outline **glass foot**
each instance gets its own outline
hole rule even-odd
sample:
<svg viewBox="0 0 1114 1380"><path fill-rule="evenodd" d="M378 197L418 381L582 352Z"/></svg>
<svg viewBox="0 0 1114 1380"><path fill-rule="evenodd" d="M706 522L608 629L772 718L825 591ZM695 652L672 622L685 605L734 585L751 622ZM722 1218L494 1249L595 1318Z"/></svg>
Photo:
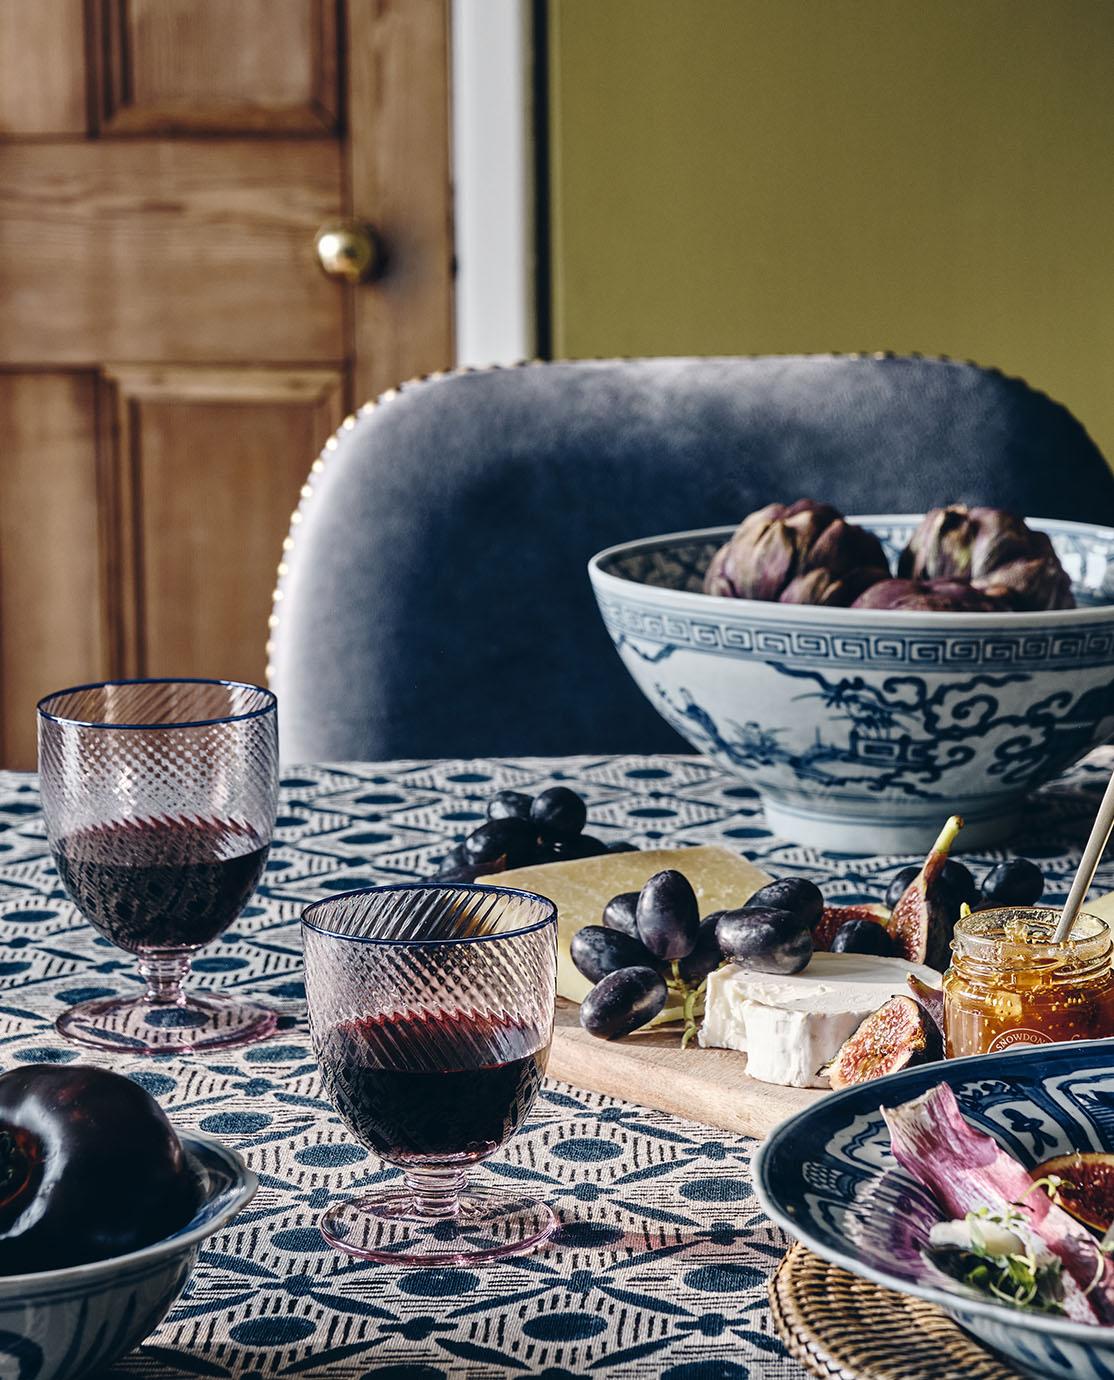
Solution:
<svg viewBox="0 0 1114 1380"><path fill-rule="evenodd" d="M422 1214L412 1192L402 1188L337 1203L327 1211L319 1223L323 1237L336 1248L361 1259L403 1266L440 1266L482 1263L529 1252L547 1240L558 1223L550 1207L537 1200L482 1188L461 1193L454 1201L455 1211L448 1215Z"/></svg>
<svg viewBox="0 0 1114 1380"><path fill-rule="evenodd" d="M277 1028L277 1013L268 1007L217 993L189 991L176 1001L152 1001L146 997L112 997L86 1002L67 1009L55 1022L55 1029L68 1040L95 1049L133 1055L150 1055L197 1052L240 1046L268 1038Z"/></svg>

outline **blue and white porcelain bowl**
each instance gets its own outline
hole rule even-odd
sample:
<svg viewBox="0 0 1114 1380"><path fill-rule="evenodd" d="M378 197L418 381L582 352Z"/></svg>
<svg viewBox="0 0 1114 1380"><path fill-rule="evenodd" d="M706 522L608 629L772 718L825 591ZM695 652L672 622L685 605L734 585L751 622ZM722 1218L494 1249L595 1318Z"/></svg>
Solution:
<svg viewBox="0 0 1114 1380"><path fill-rule="evenodd" d="M204 1200L192 1220L172 1236L127 1255L64 1269L0 1278L0 1380L70 1380L112 1363L139 1343L162 1321L187 1281L201 1242L227 1225L254 1196L258 1180L236 1153L205 1135L180 1132L183 1147L202 1179Z"/></svg>
<svg viewBox="0 0 1114 1380"><path fill-rule="evenodd" d="M759 1198L770 1216L817 1255L884 1287L923 1298L941 1306L966 1329L1030 1373L1072 1380L1114 1380L1114 1327L1093 1326L1001 1304L942 1273L923 1254L931 1225L945 1216L932 1197L898 1166L890 1153L890 1136L878 1108L903 1103L942 1082L952 1086L964 1116L1029 1168L1069 1151L1114 1151L1114 1040L1097 1040L947 1061L906 1071L828 1096L775 1129L754 1160L753 1174Z"/></svg>
<svg viewBox="0 0 1114 1380"><path fill-rule="evenodd" d="M824 608L705 596L700 585L707 562L733 529L721 528L653 537L610 548L593 557L588 569L603 618L628 671L662 716L696 747L758 789L772 830L794 841L839 851L882 853L921 852L931 844L947 815L959 811L967 822L959 847L980 848L1005 838L1016 825L1025 795L1075 762L1114 732L1114 529L1035 517L1029 524L1048 533L1073 581L1078 609L1035 613L969 614ZM878 535L893 561L920 519L918 515L852 517Z"/></svg>

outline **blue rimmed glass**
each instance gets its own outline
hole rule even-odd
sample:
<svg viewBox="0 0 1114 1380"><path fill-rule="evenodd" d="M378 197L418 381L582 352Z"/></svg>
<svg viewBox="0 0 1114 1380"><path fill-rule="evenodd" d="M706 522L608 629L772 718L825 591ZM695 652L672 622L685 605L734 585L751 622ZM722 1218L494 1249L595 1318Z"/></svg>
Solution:
<svg viewBox="0 0 1114 1380"><path fill-rule="evenodd" d="M197 679L152 679L97 683L54 692L38 704L40 789L48 842L66 892L86 920L109 942L137 956L144 989L140 994L91 1000L65 1011L55 1024L64 1037L94 1048L132 1054L152 1054L223 1048L260 1040L273 1033L278 1018L270 1008L223 994L186 989L191 958L230 927L254 891L268 855L276 816L278 777L277 702L271 691L244 683Z"/></svg>
<svg viewBox="0 0 1114 1380"><path fill-rule="evenodd" d="M521 1127L536 1097L544 1074L553 1033L556 974L556 907L546 898L508 888L422 883L358 890L315 903L303 913L306 989L312 1041L327 1095L354 1136L382 1159L403 1169L403 1181L331 1206L320 1225L329 1243L359 1258L401 1265L445 1265L489 1261L530 1250L549 1237L557 1221L549 1207L528 1194L465 1184L467 1168L493 1154Z"/></svg>

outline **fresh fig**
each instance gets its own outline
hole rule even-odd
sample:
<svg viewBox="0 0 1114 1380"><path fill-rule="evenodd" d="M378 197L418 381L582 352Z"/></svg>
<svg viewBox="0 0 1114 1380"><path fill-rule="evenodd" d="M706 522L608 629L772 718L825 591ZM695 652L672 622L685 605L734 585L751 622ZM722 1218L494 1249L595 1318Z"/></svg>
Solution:
<svg viewBox="0 0 1114 1380"><path fill-rule="evenodd" d="M1099 1152L1076 1152L1046 1161L1031 1171L1034 1180L1055 1176L1062 1180L1054 1189L1056 1203L1083 1224L1101 1232L1107 1231L1114 1222L1114 1154Z"/></svg>
<svg viewBox="0 0 1114 1380"><path fill-rule="evenodd" d="M844 925L853 920L862 920L884 926L889 922L890 911L887 907L871 903L862 903L842 906L836 905L825 907L818 921L813 927L813 946L816 951L830 951L836 934Z"/></svg>
<svg viewBox="0 0 1114 1380"><path fill-rule="evenodd" d="M820 921L824 906L824 898L819 888L808 879L797 877L785 877L767 884L751 895L745 903L745 908L775 909L788 911L796 915L812 930Z"/></svg>
<svg viewBox="0 0 1114 1380"><path fill-rule="evenodd" d="M892 998L863 1021L853 1035L844 1042L828 1069L832 1089L837 1090L869 1081L914 1065L933 1062L943 1057L942 1037L935 1023L912 997L899 996Z"/></svg>
<svg viewBox="0 0 1114 1380"><path fill-rule="evenodd" d="M940 881L952 892L954 899L954 910L957 919L961 903L965 903L972 909L976 909L979 893L975 880L969 869L956 859L948 857ZM901 896L920 871L919 865L914 864L904 867L894 874L887 888L884 903L892 910Z"/></svg>
<svg viewBox="0 0 1114 1380"><path fill-rule="evenodd" d="M922 1008L940 1030L944 1031L945 1008L944 995L941 989L930 986L914 974L908 974L906 979L907 985L913 998Z"/></svg>
<svg viewBox="0 0 1114 1380"><path fill-rule="evenodd" d="M745 907L721 913L717 923L716 936L721 950L725 957L741 966L757 971L782 975L791 975L802 971L811 960L813 949L811 930L799 916L784 910L754 907Z"/></svg>
<svg viewBox="0 0 1114 1380"><path fill-rule="evenodd" d="M893 943L885 926L877 921L857 918L846 921L837 931L832 941L831 953L850 953L886 957L893 956Z"/></svg>
<svg viewBox="0 0 1114 1380"><path fill-rule="evenodd" d="M952 893L942 879L949 851L963 825L962 817L954 815L949 818L929 853L920 871L897 902L888 923L888 929L897 953L909 961L942 970L947 967L951 940L957 916L952 912Z"/></svg>

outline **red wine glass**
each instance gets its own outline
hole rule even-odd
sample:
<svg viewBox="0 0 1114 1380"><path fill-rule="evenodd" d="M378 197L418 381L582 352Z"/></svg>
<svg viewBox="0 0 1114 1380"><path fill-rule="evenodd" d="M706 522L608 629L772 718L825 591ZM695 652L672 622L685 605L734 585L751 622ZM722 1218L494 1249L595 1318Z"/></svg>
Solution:
<svg viewBox="0 0 1114 1380"><path fill-rule="evenodd" d="M274 1031L278 1018L270 1008L224 994L185 987L193 956L229 928L253 894L267 858L276 815L278 771L276 696L253 685L216 680L156 679L81 685L47 696L38 705L40 787L48 842L65 890L84 918L109 942L136 955L144 989L139 995L102 998L68 1008L55 1023L67 1039L93 1048L129 1054L159 1054L231 1047L263 1039Z"/></svg>
<svg viewBox="0 0 1114 1380"><path fill-rule="evenodd" d="M557 1221L549 1207L526 1193L466 1184L466 1170L499 1149L522 1125L537 1095L547 1062L554 1021L556 966L556 908L548 899L509 888L421 883L355 891L313 904L303 914L306 989L312 1040L327 1095L354 1136L382 1159L403 1169L403 1181L333 1205L322 1218L321 1229L329 1243L361 1259L424 1266L485 1262L530 1250L549 1237Z"/></svg>

